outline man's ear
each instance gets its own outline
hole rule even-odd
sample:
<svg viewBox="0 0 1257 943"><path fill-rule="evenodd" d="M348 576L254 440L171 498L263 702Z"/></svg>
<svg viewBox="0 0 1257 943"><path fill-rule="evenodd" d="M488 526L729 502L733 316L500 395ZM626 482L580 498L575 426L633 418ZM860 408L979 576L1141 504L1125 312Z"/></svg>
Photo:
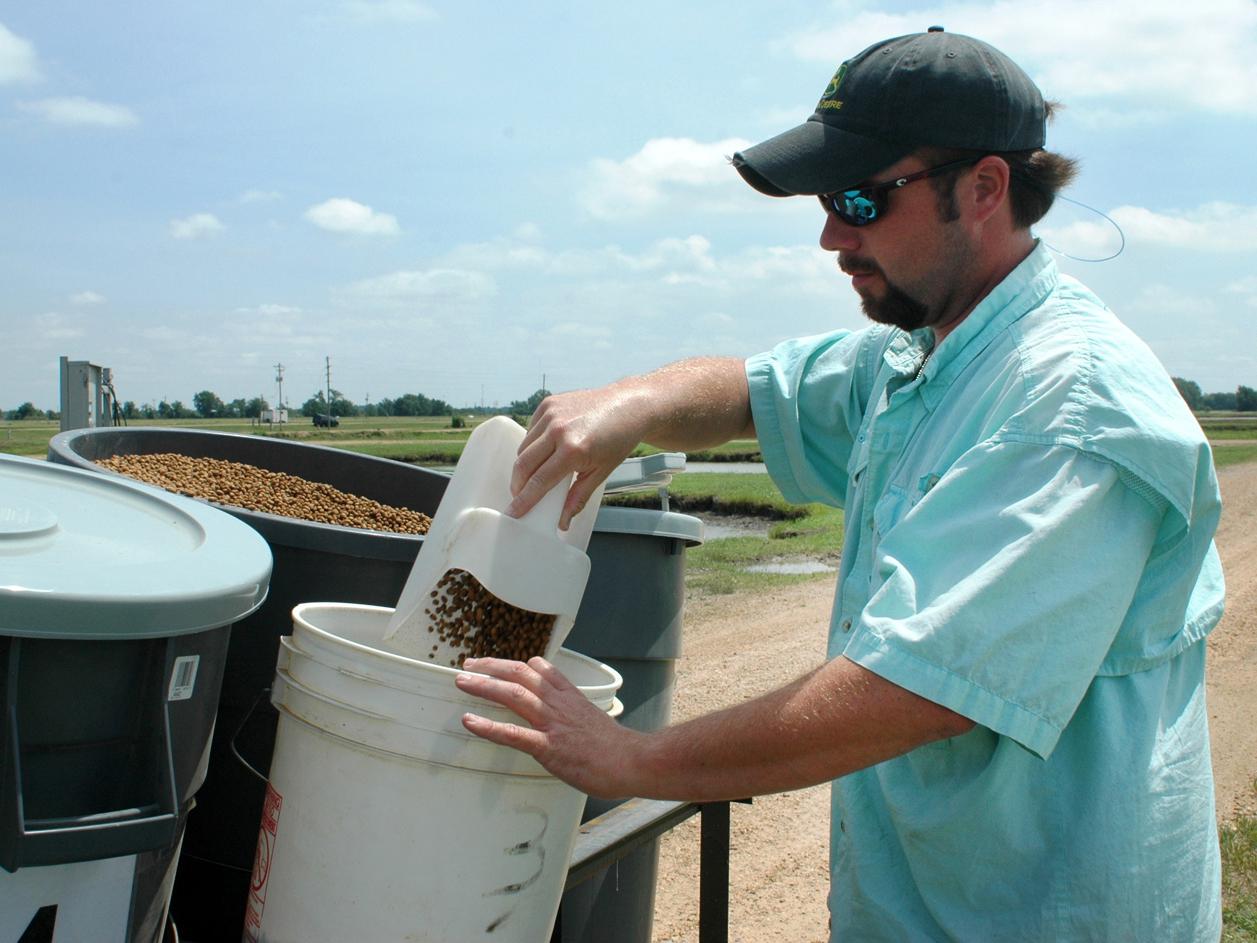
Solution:
<svg viewBox="0 0 1257 943"><path fill-rule="evenodd" d="M976 163L969 177L969 186L966 194L976 222L984 222L991 218L1010 197L1010 187L1011 173L1007 162L995 155L988 155Z"/></svg>

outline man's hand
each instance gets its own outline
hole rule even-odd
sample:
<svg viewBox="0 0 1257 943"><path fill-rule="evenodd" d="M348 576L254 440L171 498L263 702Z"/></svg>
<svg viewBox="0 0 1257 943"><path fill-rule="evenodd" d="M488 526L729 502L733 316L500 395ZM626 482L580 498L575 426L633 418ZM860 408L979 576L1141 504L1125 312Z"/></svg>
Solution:
<svg viewBox="0 0 1257 943"><path fill-rule="evenodd" d="M605 798L622 798L632 794L633 748L642 735L619 725L609 715L592 704L559 670L539 656L525 663L491 658L467 659L463 666L469 673L458 674L455 684L464 692L508 707L532 727L495 721L468 712L462 722L468 731L486 739L530 754L553 775L589 795Z"/></svg>
<svg viewBox="0 0 1257 943"><path fill-rule="evenodd" d="M645 437L644 405L634 402L635 392L620 385L595 390L579 391L545 398L534 414L512 470L511 489L514 499L505 511L510 516L521 516L570 473L577 473L560 516L559 527L566 531L572 518L582 510L596 489Z"/></svg>

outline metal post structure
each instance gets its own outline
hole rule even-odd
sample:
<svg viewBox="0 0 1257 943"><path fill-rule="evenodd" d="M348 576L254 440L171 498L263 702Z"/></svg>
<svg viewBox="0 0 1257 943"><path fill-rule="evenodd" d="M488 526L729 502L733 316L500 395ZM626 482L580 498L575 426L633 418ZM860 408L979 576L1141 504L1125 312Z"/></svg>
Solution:
<svg viewBox="0 0 1257 943"><path fill-rule="evenodd" d="M700 837L700 892L699 943L729 943L728 903L730 840L730 805L729 801L708 803L631 799L582 824L570 861L565 891L599 874L638 848L652 841L695 814L701 814ZM549 943L561 942L562 914L561 908ZM751 803L749 798L738 802Z"/></svg>

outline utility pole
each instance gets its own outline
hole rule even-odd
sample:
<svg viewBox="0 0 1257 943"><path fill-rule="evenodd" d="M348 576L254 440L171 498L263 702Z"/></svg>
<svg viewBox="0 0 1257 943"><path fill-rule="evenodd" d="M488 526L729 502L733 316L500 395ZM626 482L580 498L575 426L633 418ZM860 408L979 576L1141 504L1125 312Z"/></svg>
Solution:
<svg viewBox="0 0 1257 943"><path fill-rule="evenodd" d="M326 384L326 398L328 413L329 416L333 415L332 409L330 381L331 374L330 361L330 355L325 358Z"/></svg>
<svg viewBox="0 0 1257 943"><path fill-rule="evenodd" d="M276 374L276 381L278 385L278 402L275 408L283 410L284 406L282 391L282 387L284 368L282 363L275 364Z"/></svg>

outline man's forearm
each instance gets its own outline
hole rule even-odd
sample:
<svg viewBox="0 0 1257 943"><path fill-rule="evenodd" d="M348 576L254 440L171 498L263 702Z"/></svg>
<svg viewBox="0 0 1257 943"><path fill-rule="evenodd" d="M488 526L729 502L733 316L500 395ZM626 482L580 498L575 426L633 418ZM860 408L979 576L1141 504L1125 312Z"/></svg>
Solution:
<svg viewBox="0 0 1257 943"><path fill-rule="evenodd" d="M624 786L614 791L655 798L712 801L773 793L819 784L899 755L931 741L964 733L974 726L971 721L887 681L848 660L840 657L785 687L727 709L639 738L623 758Z"/></svg>
<svg viewBox="0 0 1257 943"><path fill-rule="evenodd" d="M632 396L648 398L652 403L647 407L654 421L645 429L642 441L661 448L685 450L719 444L734 438L754 437L754 432L743 359L729 357L700 357L676 362L644 375L620 381Z"/></svg>

